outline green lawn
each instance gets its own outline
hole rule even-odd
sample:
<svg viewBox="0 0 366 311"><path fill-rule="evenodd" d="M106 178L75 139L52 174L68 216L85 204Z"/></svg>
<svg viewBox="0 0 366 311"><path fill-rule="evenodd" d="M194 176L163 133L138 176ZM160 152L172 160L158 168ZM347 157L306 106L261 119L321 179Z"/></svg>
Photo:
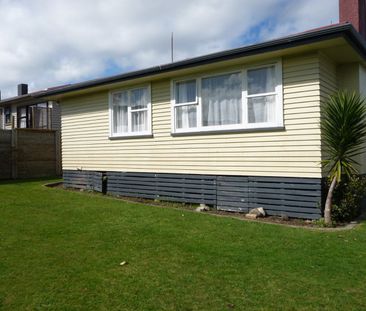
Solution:
<svg viewBox="0 0 366 311"><path fill-rule="evenodd" d="M147 206L135 203L129 203L95 194L73 192L43 187L45 181L0 183L0 310L269 310L307 310L311 309L336 310L366 310L366 223L352 231L332 232L313 231L260 223L248 222L173 209ZM124 266L118 265L123 261L129 262Z"/></svg>

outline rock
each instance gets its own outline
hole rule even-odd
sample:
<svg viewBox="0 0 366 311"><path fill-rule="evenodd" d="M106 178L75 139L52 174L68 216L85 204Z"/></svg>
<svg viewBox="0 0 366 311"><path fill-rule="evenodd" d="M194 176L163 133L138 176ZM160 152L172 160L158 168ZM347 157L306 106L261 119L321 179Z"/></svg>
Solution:
<svg viewBox="0 0 366 311"><path fill-rule="evenodd" d="M245 215L246 218L251 219L257 219L258 217L258 215L257 214L253 214L249 213Z"/></svg>
<svg viewBox="0 0 366 311"><path fill-rule="evenodd" d="M254 215L256 215L258 217L265 217L266 215L266 214L263 208L261 207L257 208L255 208L250 210L249 213L249 214Z"/></svg>
<svg viewBox="0 0 366 311"><path fill-rule="evenodd" d="M200 212L209 211L209 207L205 204L200 204L200 206L198 206L195 210L195 211Z"/></svg>
<svg viewBox="0 0 366 311"><path fill-rule="evenodd" d="M260 207L256 209L261 213L261 214L264 218L266 215L264 208Z"/></svg>

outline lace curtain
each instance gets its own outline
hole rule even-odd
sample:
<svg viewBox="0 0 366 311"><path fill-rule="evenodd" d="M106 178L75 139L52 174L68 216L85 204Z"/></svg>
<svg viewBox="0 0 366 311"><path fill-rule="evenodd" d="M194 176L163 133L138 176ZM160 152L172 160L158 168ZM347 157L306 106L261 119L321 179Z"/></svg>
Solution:
<svg viewBox="0 0 366 311"><path fill-rule="evenodd" d="M256 96L248 98L248 123L263 123L270 122L274 121L275 117L275 109L276 95L267 95L263 96ZM275 66L263 68L248 71L248 95L264 94L269 93L275 92Z"/></svg>
<svg viewBox="0 0 366 311"><path fill-rule="evenodd" d="M207 78L202 79L202 126L208 126L240 124L242 121L242 90L240 74L234 74L224 75Z"/></svg>

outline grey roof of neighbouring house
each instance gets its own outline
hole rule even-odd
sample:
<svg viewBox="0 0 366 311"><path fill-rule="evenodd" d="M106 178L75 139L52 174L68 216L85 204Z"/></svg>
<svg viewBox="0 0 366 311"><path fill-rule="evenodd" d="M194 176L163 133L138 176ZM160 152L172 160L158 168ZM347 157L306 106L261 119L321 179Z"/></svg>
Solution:
<svg viewBox="0 0 366 311"><path fill-rule="evenodd" d="M33 101L42 98L46 92L53 91L58 89L62 89L70 85L71 84L67 84L67 85L56 86L54 87L48 88L44 90L40 90L32 92L22 95L20 95L0 100L0 106L5 105L14 104L20 102Z"/></svg>

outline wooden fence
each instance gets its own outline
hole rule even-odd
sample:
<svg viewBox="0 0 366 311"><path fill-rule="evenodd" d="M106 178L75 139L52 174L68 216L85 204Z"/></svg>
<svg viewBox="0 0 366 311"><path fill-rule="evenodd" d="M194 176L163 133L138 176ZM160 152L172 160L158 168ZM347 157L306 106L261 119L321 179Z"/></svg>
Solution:
<svg viewBox="0 0 366 311"><path fill-rule="evenodd" d="M18 179L31 178L48 177L61 175L61 168L60 143L59 132L52 130L14 129L12 130L0 130L0 179Z"/></svg>

